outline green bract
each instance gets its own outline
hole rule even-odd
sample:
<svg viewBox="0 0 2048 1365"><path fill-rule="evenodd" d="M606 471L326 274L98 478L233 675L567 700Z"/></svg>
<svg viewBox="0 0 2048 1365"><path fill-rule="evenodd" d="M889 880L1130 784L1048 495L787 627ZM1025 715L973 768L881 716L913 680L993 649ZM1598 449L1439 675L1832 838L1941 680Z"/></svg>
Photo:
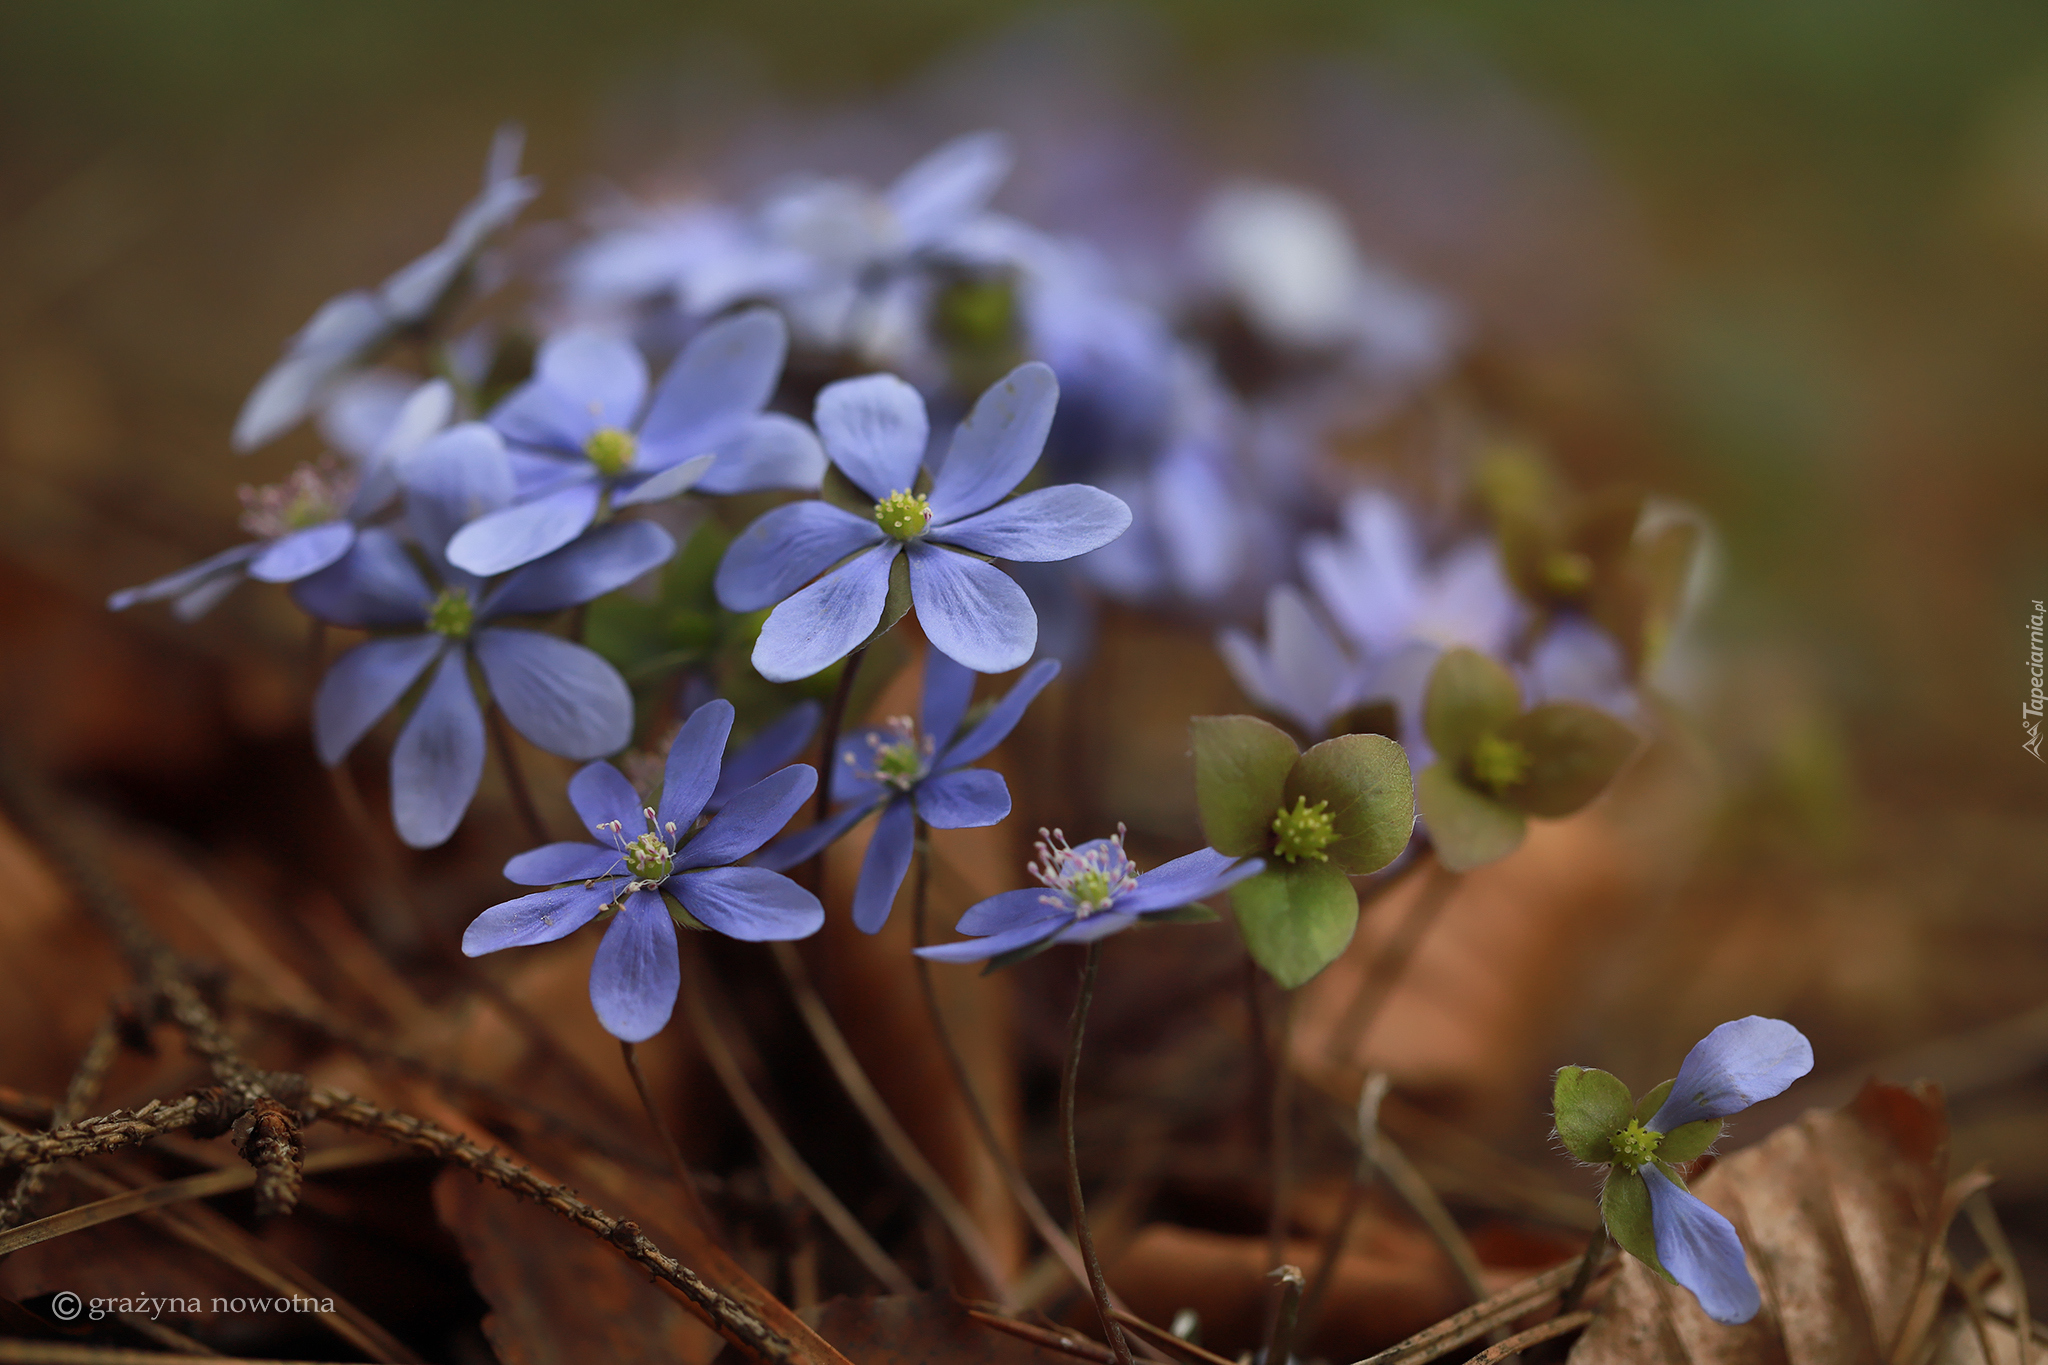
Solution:
<svg viewBox="0 0 2048 1365"><path fill-rule="evenodd" d="M1441 862L1452 871L1465 871L1502 857L1520 844L1529 815L1554 819L1577 811L1598 795L1637 748L1637 736L1622 723L1586 704L1547 702L1524 712L1518 683L1503 666L1470 648L1445 651L1432 673L1423 704L1423 726L1436 753L1436 762L1418 776L1417 789L1421 812Z"/></svg>
<svg viewBox="0 0 2048 1365"><path fill-rule="evenodd" d="M1198 807L1209 844L1227 856L1267 858L1267 870L1231 888L1233 907L1253 958L1287 989L1309 980L1345 949L1355 929L1360 907L1349 876L1375 871L1391 862L1405 847L1415 822L1411 775L1404 750L1385 736L1350 734L1322 742L1303 753L1283 731L1253 716L1196 717L1192 723Z"/></svg>
<svg viewBox="0 0 2048 1365"><path fill-rule="evenodd" d="M1712 1119L1686 1124L1666 1134L1643 1126L1658 1112L1673 1086L1671 1080L1659 1084L1638 1101L1632 1101L1627 1087L1612 1074L1592 1068L1565 1067L1557 1073L1553 1095L1555 1130L1566 1149L1579 1161L1610 1167L1602 1198L1602 1212L1609 1231L1618 1245L1669 1280L1670 1276L1657 1257L1648 1191L1639 1172L1641 1165L1652 1163L1682 1189L1686 1186L1678 1168L1702 1156L1722 1133L1722 1121Z"/></svg>

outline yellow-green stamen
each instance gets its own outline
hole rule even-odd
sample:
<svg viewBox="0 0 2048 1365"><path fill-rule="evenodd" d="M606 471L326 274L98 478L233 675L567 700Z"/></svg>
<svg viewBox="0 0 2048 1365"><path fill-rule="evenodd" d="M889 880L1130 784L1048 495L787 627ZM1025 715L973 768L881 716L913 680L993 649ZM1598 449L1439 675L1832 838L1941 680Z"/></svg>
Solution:
<svg viewBox="0 0 2048 1365"><path fill-rule="evenodd" d="M910 541L923 534L931 519L931 514L927 498L906 490L897 490L875 504L874 520L891 537L900 541Z"/></svg>
<svg viewBox="0 0 2048 1365"><path fill-rule="evenodd" d="M633 464L637 449L637 439L632 433L616 427L601 427L585 441L584 454L603 475L614 477L626 472Z"/></svg>
<svg viewBox="0 0 2048 1365"><path fill-rule="evenodd" d="M1272 821L1271 828L1275 838L1274 853L1292 863L1304 858L1316 861L1328 861L1324 849L1336 837L1327 799L1308 806L1305 796L1298 796L1293 808L1281 807Z"/></svg>
<svg viewBox="0 0 2048 1365"><path fill-rule="evenodd" d="M1584 592L1591 584L1594 572L1594 566L1589 556L1579 551L1558 550L1546 557L1542 569L1543 582L1551 591L1561 596L1574 596Z"/></svg>
<svg viewBox="0 0 2048 1365"><path fill-rule="evenodd" d="M1653 1130L1644 1129L1639 1122L1632 1119L1626 1128L1612 1136L1610 1142L1617 1164L1633 1170L1652 1160L1663 1140L1664 1135Z"/></svg>
<svg viewBox="0 0 2048 1365"><path fill-rule="evenodd" d="M1470 771L1475 782L1497 796L1526 777L1533 762L1533 757L1525 746L1511 739L1489 734L1481 737L1474 746L1470 758Z"/></svg>
<svg viewBox="0 0 2048 1365"><path fill-rule="evenodd" d="M458 640L467 638L475 624L475 608L467 592L460 588L447 588L442 591L429 608L426 623L429 630L449 638Z"/></svg>

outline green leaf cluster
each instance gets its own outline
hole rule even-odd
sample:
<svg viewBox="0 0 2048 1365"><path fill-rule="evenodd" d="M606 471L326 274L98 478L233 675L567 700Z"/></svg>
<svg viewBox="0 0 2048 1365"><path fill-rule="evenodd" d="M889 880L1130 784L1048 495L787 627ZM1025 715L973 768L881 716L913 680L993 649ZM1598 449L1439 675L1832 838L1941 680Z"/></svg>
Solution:
<svg viewBox="0 0 2048 1365"><path fill-rule="evenodd" d="M1546 703L1524 711L1518 683L1505 667L1475 650L1447 650L1433 669L1425 695L1423 725L1437 758L1416 780L1418 802L1439 858L1450 871L1465 871L1503 857L1522 842L1528 815L1554 819L1578 811L1601 792L1638 747L1638 736L1621 722L1590 706L1567 702Z"/></svg>
<svg viewBox="0 0 2048 1365"><path fill-rule="evenodd" d="M1267 858L1267 869L1231 888L1232 905L1253 958L1287 989L1299 986L1341 954L1355 931L1360 906L1349 876L1376 871L1391 862L1408 843L1414 823L1412 780L1407 756L1397 743L1381 735L1343 735L1301 751L1285 732L1253 716L1197 716L1192 723L1198 807L1208 844L1228 856ZM1289 859L1277 853L1275 823L1284 810L1319 807L1329 824L1329 836L1316 855Z"/></svg>
<svg viewBox="0 0 2048 1365"><path fill-rule="evenodd" d="M1672 1278L1657 1257L1648 1191L1637 1166L1626 1163L1617 1150L1616 1140L1633 1126L1654 1145L1649 1160L1682 1189L1686 1184L1678 1168L1704 1155L1723 1132L1721 1120L1700 1120L1662 1134L1642 1127L1660 1110L1673 1085L1667 1080L1634 1101L1624 1083L1610 1073L1591 1068L1565 1067L1556 1076L1553 1099L1556 1131L1565 1148L1579 1161L1610 1167L1601 1200L1603 1219L1616 1243L1667 1279Z"/></svg>

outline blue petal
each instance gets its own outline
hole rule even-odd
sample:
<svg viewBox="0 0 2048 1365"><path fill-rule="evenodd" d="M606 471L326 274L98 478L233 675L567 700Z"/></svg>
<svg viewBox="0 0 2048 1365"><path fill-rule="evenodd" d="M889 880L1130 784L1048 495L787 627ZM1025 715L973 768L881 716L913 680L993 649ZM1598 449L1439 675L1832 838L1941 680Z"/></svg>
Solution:
<svg viewBox="0 0 2048 1365"><path fill-rule="evenodd" d="M446 543L446 557L457 569L488 578L534 561L569 544L592 523L598 509L602 489L596 477L584 477L530 500L488 513L460 528Z"/></svg>
<svg viewBox="0 0 2048 1365"><path fill-rule="evenodd" d="M484 910L465 930L461 947L466 956L474 957L512 947L527 946L558 940L590 921L624 886L622 878L588 888L580 884L529 894Z"/></svg>
<svg viewBox="0 0 2048 1365"><path fill-rule="evenodd" d="M1090 943L1131 926L1137 922L1136 916L1116 910L1100 912L1077 920L1057 936L1061 943Z"/></svg>
<svg viewBox="0 0 2048 1365"><path fill-rule="evenodd" d="M292 600L310 615L332 624L360 628L390 627L422 624L434 593L398 538L389 530L374 528L360 532L351 550L332 566L292 585Z"/></svg>
<svg viewBox="0 0 2048 1365"><path fill-rule="evenodd" d="M715 463L697 485L699 492L722 495L778 489L816 490L820 485L828 462L817 435L808 425L780 413L765 413L753 419L742 432L719 443L714 449Z"/></svg>
<svg viewBox="0 0 2048 1365"><path fill-rule="evenodd" d="M1750 1015L1718 1026L1687 1054L1668 1097L1648 1126L1663 1133L1697 1120L1725 1118L1761 1100L1775 1096L1812 1070L1813 1058L1810 1042L1788 1022Z"/></svg>
<svg viewBox="0 0 2048 1365"><path fill-rule="evenodd" d="M287 533L269 544L249 565L249 576L260 581L276 583L294 582L329 566L344 556L355 542L358 528L348 520L338 520Z"/></svg>
<svg viewBox="0 0 2048 1365"><path fill-rule="evenodd" d="M970 704L979 675L937 650L931 650L926 653L919 722L923 736L940 751L952 740Z"/></svg>
<svg viewBox="0 0 2048 1365"><path fill-rule="evenodd" d="M823 708L819 702L807 699L794 705L755 735L752 740L726 756L717 784L706 808L716 811L741 791L795 760L809 744L822 716Z"/></svg>
<svg viewBox="0 0 2048 1365"><path fill-rule="evenodd" d="M646 394L647 378L645 363L635 348L620 339L578 330L552 338L539 349L534 378L508 398L491 416L491 423L513 441L580 454L587 439L601 427L631 428Z"/></svg>
<svg viewBox="0 0 2048 1365"><path fill-rule="evenodd" d="M669 559L675 551L675 541L665 529L651 521L635 519L612 522L595 530L510 576L484 603L480 614L486 618L503 615L549 613L586 602L627 584Z"/></svg>
<svg viewBox="0 0 2048 1365"><path fill-rule="evenodd" d="M703 810L718 782L723 753L729 737L735 713L731 702L715 698L697 707L679 730L666 757L659 815L663 827L673 825L679 833L688 831Z"/></svg>
<svg viewBox="0 0 2048 1365"><path fill-rule="evenodd" d="M1098 549L1123 534L1133 520L1129 507L1114 495L1088 485L1064 484L1035 490L966 519L932 527L931 539L1002 559L1031 562L1061 561Z"/></svg>
<svg viewBox="0 0 2048 1365"><path fill-rule="evenodd" d="M848 654L870 636L879 624L887 597L890 567L900 547L893 541L867 551L780 603L764 622L751 657L757 671L770 682L787 682L812 676ZM962 557L939 551L954 560Z"/></svg>
<svg viewBox="0 0 2048 1365"><path fill-rule="evenodd" d="M729 545L714 577L719 603L730 611L751 611L776 605L849 554L884 541L887 537L872 518L862 518L821 501L805 500L775 508L759 517Z"/></svg>
<svg viewBox="0 0 2048 1365"><path fill-rule="evenodd" d="M1139 876L1137 887L1114 901L1114 908L1118 913L1135 914L1168 910L1203 900L1230 886L1264 870L1264 861L1258 858L1236 859L1207 848L1173 860Z"/></svg>
<svg viewBox="0 0 2048 1365"><path fill-rule="evenodd" d="M313 704L313 725L318 755L326 766L336 766L372 726L395 705L440 654L446 642L440 636L430 634L370 640L356 646L335 660L320 683Z"/></svg>
<svg viewBox="0 0 2048 1365"><path fill-rule="evenodd" d="M1037 636L1036 616L1024 591L997 568L967 555L915 541L909 547L912 594L920 623L929 641L942 652L979 673L1002 673L1021 666L1030 659Z"/></svg>
<svg viewBox="0 0 2048 1365"><path fill-rule="evenodd" d="M934 522L943 524L993 506L1026 478L1042 453L1058 399L1058 383L1050 367L1033 360L1018 367L981 394L968 418L957 428L929 495Z"/></svg>
<svg viewBox="0 0 2048 1365"><path fill-rule="evenodd" d="M751 854L784 828L816 790L817 772L808 765L790 765L739 794L680 850L676 865L680 870L729 865Z"/></svg>
<svg viewBox="0 0 2048 1365"><path fill-rule="evenodd" d="M958 963L975 962L1036 944L1061 933L1073 920L1072 914L1056 914L1047 918L1023 922L1003 931L984 937L914 949L917 956L936 961Z"/></svg>
<svg viewBox="0 0 2048 1365"><path fill-rule="evenodd" d="M615 508L641 505L671 499L695 487L715 462L716 456L710 452L697 455L651 473L636 484L626 480L613 488L612 503Z"/></svg>
<svg viewBox="0 0 2048 1365"><path fill-rule="evenodd" d="M107 604L109 610L120 611L140 603L160 600L185 594L223 575L235 574L238 580L245 565L265 549L264 543L256 542L230 548L197 563L146 584L122 590L110 595Z"/></svg>
<svg viewBox="0 0 2048 1365"><path fill-rule="evenodd" d="M393 750L391 765L391 798L394 821L402 840L414 848L431 848L448 840L475 795L485 760L484 722L469 680L464 651L448 650Z"/></svg>
<svg viewBox="0 0 2048 1365"><path fill-rule="evenodd" d="M1034 886L1001 893L977 903L966 911L956 925L956 932L980 936L1007 932L1018 926L1039 923L1049 919L1065 920L1073 917L1072 904L1063 894L1044 886Z"/></svg>
<svg viewBox="0 0 2048 1365"><path fill-rule="evenodd" d="M785 871L806 861L834 842L880 805L882 801L878 800L853 804L836 812L827 819L812 825L775 843L758 853L751 861L754 865L777 871Z"/></svg>
<svg viewBox="0 0 2048 1365"><path fill-rule="evenodd" d="M938 775L919 783L914 790L916 812L930 827L938 829L977 828L997 824L1009 815L1012 803L1005 781L1000 774L988 769L969 768Z"/></svg>
<svg viewBox="0 0 2048 1365"><path fill-rule="evenodd" d="M853 904L853 919L857 928L869 934L877 933L887 920L910 863L914 848L915 813L911 801L897 796L885 806L873 832L859 872Z"/></svg>
<svg viewBox="0 0 2048 1365"><path fill-rule="evenodd" d="M483 424L469 421L439 434L402 462L400 477L406 491L406 517L420 545L437 558L464 525L508 505L516 494L511 465L498 434Z"/></svg>
<svg viewBox="0 0 2048 1365"><path fill-rule="evenodd" d="M1639 1171L1650 1196L1652 1223L1658 1259L1677 1282L1694 1293L1705 1313L1716 1322L1732 1325L1748 1322L1760 1310L1760 1293L1747 1268L1740 1239L1728 1220L1689 1192L1682 1189L1653 1164L1645 1164Z"/></svg>
<svg viewBox="0 0 2048 1365"><path fill-rule="evenodd" d="M876 374L829 384L818 394L814 421L828 456L848 478L878 502L894 491L910 490L916 481L928 439L929 427L924 402L915 389L894 375Z"/></svg>
<svg viewBox="0 0 2048 1365"><path fill-rule="evenodd" d="M671 879L667 884L693 916L713 930L744 941L781 941L808 937L824 925L824 911L817 898L781 874L757 867L727 867L685 872Z"/></svg>
<svg viewBox="0 0 2048 1365"><path fill-rule="evenodd" d="M659 892L642 890L628 897L624 908L608 928L592 962L589 997L601 1023L612 1035L628 1042L642 1042L658 1033L670 1019L680 986L680 970L675 925Z"/></svg>
<svg viewBox="0 0 2048 1365"><path fill-rule="evenodd" d="M609 762L593 762L578 771L568 785L567 794L585 829L601 841L609 840L615 833L608 828L616 822L625 838L634 838L645 829L644 804L630 782Z"/></svg>
<svg viewBox="0 0 2048 1365"><path fill-rule="evenodd" d="M939 147L904 172L888 189L885 196L896 216L906 242L913 247L927 246L983 209L1011 168L1013 157L1008 139L998 132L984 131L956 137Z"/></svg>
<svg viewBox="0 0 2048 1365"><path fill-rule="evenodd" d="M684 459L710 452L712 445L735 434L768 403L780 375L787 347L787 328L779 314L767 308L754 308L711 324L690 341L664 375L640 430L642 448L672 452Z"/></svg>
<svg viewBox="0 0 2048 1365"><path fill-rule="evenodd" d="M1061 670L1058 660L1044 659L1032 666L1009 692L956 744L939 752L934 759L934 768L940 770L961 766L972 762L990 752L1011 733L1032 701Z"/></svg>
<svg viewBox="0 0 2048 1365"><path fill-rule="evenodd" d="M336 373L375 343L391 324L385 310L368 291L352 291L327 301L289 342L285 356L263 376L240 410L232 435L233 448L245 454L269 442L302 419Z"/></svg>
<svg viewBox="0 0 2048 1365"><path fill-rule="evenodd" d="M477 633L472 646L491 692L512 727L544 750L574 759L591 759L623 749L631 738L633 714L631 692L613 666L584 646L537 632L492 627Z"/></svg>
<svg viewBox="0 0 2048 1365"><path fill-rule="evenodd" d="M518 854L507 862L502 874L509 880L521 885L550 886L570 882L580 882L623 872L622 857L618 849L588 842L555 842Z"/></svg>

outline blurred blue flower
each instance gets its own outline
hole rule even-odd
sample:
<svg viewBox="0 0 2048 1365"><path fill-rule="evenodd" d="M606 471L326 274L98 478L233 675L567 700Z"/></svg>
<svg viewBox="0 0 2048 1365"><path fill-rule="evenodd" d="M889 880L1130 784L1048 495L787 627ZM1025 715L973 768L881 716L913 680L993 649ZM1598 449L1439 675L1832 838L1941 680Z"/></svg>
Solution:
<svg viewBox="0 0 2048 1365"><path fill-rule="evenodd" d="M524 134L514 125L498 131L487 162L483 192L461 211L442 242L371 290L356 290L328 300L287 346L285 356L261 379L244 404L234 428L233 446L245 453L266 444L309 414L340 375L404 329L424 323L437 311L486 241L513 219L538 192L537 181L517 174Z"/></svg>
<svg viewBox="0 0 2048 1365"><path fill-rule="evenodd" d="M1301 590L1283 583L1269 592L1266 614L1266 641L1262 644L1233 626L1218 633L1216 644L1237 683L1250 699L1294 723L1303 735L1315 741L1329 736L1331 723L1363 701L1369 675L1350 656Z"/></svg>
<svg viewBox="0 0 2048 1365"><path fill-rule="evenodd" d="M758 671L773 682L812 676L864 643L882 623L897 557L906 558L908 586L926 636L938 650L977 672L1007 672L1030 659L1037 634L1036 616L1023 590L987 560L1051 561L1070 558L1110 542L1129 525L1130 510L1111 494L1079 483L1043 487L1003 502L1037 462L1057 401L1057 385L1049 368L1036 362L1021 366L983 394L955 437L926 494L917 491L929 432L924 402L912 387L886 374L831 384L819 394L815 422L830 460L874 510L866 517L823 501L800 501L769 511L734 540L715 577L719 601L730 611L772 608L751 656Z"/></svg>
<svg viewBox="0 0 2048 1365"><path fill-rule="evenodd" d="M896 717L880 727L856 732L842 744L830 778L832 797L846 803L837 813L768 849L756 862L778 870L797 866L828 846L877 809L881 814L863 859L853 902L853 921L863 932L877 933L885 924L913 856L916 820L941 830L995 825L1009 814L1012 802L1004 778L991 770L966 767L1006 739L1034 698L1060 670L1056 660L1039 661L973 728L961 732L977 674L935 650L927 651L919 718Z"/></svg>
<svg viewBox="0 0 2048 1365"><path fill-rule="evenodd" d="M1144 917L1175 910L1207 898L1265 869L1262 858L1233 859L1208 847L1141 874L1124 849L1122 827L1115 836L1069 847L1060 831L1041 831L1037 860L1027 868L1043 885L1002 893L970 907L956 927L960 933L978 936L967 941L917 948L918 955L938 961L971 962L1056 942L1088 943L1129 927Z"/></svg>
<svg viewBox="0 0 2048 1365"><path fill-rule="evenodd" d="M648 369L636 348L624 341L581 330L552 338L539 352L535 376L493 412L490 423L509 441L518 498L464 527L448 544L448 560L472 574L490 575L518 567L568 543L590 526L605 504L618 508L666 499L694 487L719 494L779 488L815 488L826 464L814 434L794 418L762 411L780 376L788 335L781 319L769 309L755 309L713 324L697 335L672 364L648 403Z"/></svg>
<svg viewBox="0 0 2048 1365"><path fill-rule="evenodd" d="M817 898L782 875L764 868L734 866L780 830L816 789L816 771L808 765L789 765L736 793L720 811L698 824L720 779L721 756L735 714L729 702L715 699L694 711L669 749L658 807L643 805L632 784L611 763L593 762L570 779L569 800L595 839L547 844L510 859L503 874L517 884L554 887L485 909L466 929L462 947L467 956L558 940L607 911L613 916L591 964L590 995L599 1020L615 1037L634 1043L650 1038L668 1022L679 990L680 971L673 904L695 924L747 942L801 939L820 929L825 915Z"/></svg>
<svg viewBox="0 0 2048 1365"><path fill-rule="evenodd" d="M1530 705L1553 701L1579 701L1626 721L1637 719L1641 709L1641 698L1630 677L1627 661L1619 644L1610 633L1591 620L1580 615L1563 615L1556 619L1530 649L1526 663L1520 671Z"/></svg>
<svg viewBox="0 0 2048 1365"><path fill-rule="evenodd" d="M674 554L673 538L649 521L616 521L492 584L448 563L442 550L460 524L509 502L514 484L509 462L497 432L479 423L465 423L437 436L406 461L402 471L408 529L429 570L424 574L395 530L376 526L360 532L346 556L293 586L294 601L321 621L380 633L337 658L313 700L316 745L322 761L333 767L423 676L429 679L392 752L393 819L402 838L415 848L437 846L451 835L477 790L484 761L484 720L470 675L474 663L488 693L514 728L544 750L583 760L618 751L630 738L633 706L628 688L613 666L582 645L539 632L489 624L502 617L547 613L578 605L635 579Z"/></svg>
<svg viewBox="0 0 2048 1365"><path fill-rule="evenodd" d="M445 382L437 380L413 387L407 395L390 403L388 391L363 395L364 401L342 405L340 420L328 424L331 443L355 460L351 467L331 462L301 465L283 484L239 490L244 507L241 527L260 539L232 548L154 582L113 593L108 608L118 611L143 602L172 599L174 614L186 622L200 618L245 578L274 583L293 583L335 563L354 546L359 530L386 510L397 489L399 463L447 423L453 411L453 392Z"/></svg>

